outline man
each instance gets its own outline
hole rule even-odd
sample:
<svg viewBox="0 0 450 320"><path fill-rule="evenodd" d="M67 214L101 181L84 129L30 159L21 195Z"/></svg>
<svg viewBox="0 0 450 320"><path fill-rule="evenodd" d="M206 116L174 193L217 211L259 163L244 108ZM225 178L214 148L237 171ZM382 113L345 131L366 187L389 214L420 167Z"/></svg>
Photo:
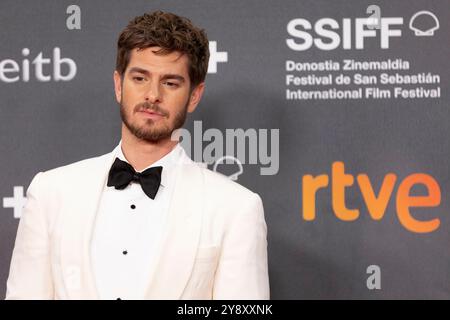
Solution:
<svg viewBox="0 0 450 320"><path fill-rule="evenodd" d="M114 73L115 94L120 107L122 122L121 141L111 153L36 174L27 191L27 202L19 226L7 286L7 299L269 299L266 228L262 202L258 195L221 175L199 166L188 157L176 139L171 139L173 132L184 124L187 113L193 112L202 97L209 58L208 40L204 31L194 26L189 20L170 13L158 11L134 18L119 36L116 69Z"/></svg>

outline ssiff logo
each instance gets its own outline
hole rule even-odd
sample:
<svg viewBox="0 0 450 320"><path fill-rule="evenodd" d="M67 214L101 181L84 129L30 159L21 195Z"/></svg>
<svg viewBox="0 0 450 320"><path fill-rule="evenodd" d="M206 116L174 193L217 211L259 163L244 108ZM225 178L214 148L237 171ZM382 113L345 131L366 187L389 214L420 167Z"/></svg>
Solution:
<svg viewBox="0 0 450 320"><path fill-rule="evenodd" d="M440 218L432 218L428 220L419 220L413 217L411 213L411 208L428 208L440 206L441 200L441 192L440 187L436 180L430 175L423 173L413 173L405 178L399 183L395 199L397 216L403 227L412 232L417 233L429 233L438 229L440 225ZM360 209L350 209L346 207L346 188L352 186L355 180L353 175L345 173L344 163L337 161L332 164L331 179L327 174L323 174L316 176L309 175L304 175L302 179L302 187L303 219L310 222L316 218L316 195L319 190L326 188L331 184L332 209L337 218L343 221L355 221L360 215ZM383 218L397 181L397 175L393 173L388 173L384 178L377 194L375 192L370 179L367 174L362 173L357 175L356 180L363 199L367 207L370 217L374 220L380 220ZM428 193L426 196L413 196L410 192L415 185L421 185L425 187Z"/></svg>
<svg viewBox="0 0 450 320"><path fill-rule="evenodd" d="M337 19L329 17L321 18L314 22L304 18L296 18L289 21L287 25L287 32L289 36L286 40L286 44L291 50L298 51L303 51L308 50L313 47L325 51L334 50L340 47L345 50L349 50L354 49L361 50L365 48L367 40L373 38L379 38L379 45L381 49L389 49L391 38L398 38L402 37L404 17L383 17L381 14L381 8L376 5L370 5L365 13L372 14L368 17L348 18ZM439 20L435 14L425 9L414 14L410 19L409 26L416 36L433 36L435 31L439 29Z"/></svg>

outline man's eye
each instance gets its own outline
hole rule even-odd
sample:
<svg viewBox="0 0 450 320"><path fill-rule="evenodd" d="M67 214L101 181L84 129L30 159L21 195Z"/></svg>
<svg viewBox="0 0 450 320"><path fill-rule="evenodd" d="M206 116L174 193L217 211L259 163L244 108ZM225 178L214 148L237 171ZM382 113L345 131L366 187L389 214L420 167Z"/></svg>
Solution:
<svg viewBox="0 0 450 320"><path fill-rule="evenodd" d="M165 82L166 85L170 87L178 87L178 83L170 82Z"/></svg>
<svg viewBox="0 0 450 320"><path fill-rule="evenodd" d="M145 78L141 77L136 76L138 77L133 77L133 81L134 80L138 82L142 82L144 79Z"/></svg>

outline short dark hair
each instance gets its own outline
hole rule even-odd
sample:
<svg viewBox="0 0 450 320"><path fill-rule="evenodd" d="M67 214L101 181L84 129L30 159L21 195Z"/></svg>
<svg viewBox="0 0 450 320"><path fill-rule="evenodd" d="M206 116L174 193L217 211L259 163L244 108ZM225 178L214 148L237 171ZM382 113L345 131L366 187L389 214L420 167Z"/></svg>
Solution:
<svg viewBox="0 0 450 320"><path fill-rule="evenodd" d="M150 13L146 13L131 20L124 30L121 33L118 39L117 48L116 70L122 77L129 63L131 51L136 48L143 49L154 46L162 48L155 53L162 55L177 51L187 55L189 62L189 75L191 83L191 89L205 81L208 66L209 56L209 43L205 31L193 25L189 19L175 15L175 14L158 10Z"/></svg>

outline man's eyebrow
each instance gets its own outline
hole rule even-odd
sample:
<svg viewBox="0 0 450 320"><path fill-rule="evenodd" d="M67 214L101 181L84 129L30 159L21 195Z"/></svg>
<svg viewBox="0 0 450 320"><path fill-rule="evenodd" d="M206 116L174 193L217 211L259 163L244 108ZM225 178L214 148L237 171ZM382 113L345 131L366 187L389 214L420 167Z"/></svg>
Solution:
<svg viewBox="0 0 450 320"><path fill-rule="evenodd" d="M184 83L185 79L183 76L176 74L164 74L162 78L163 80L170 79L175 79L180 81ZM152 74L147 70L142 68L136 67L131 67L128 72L131 73L136 72L141 73L147 76L149 76Z"/></svg>

